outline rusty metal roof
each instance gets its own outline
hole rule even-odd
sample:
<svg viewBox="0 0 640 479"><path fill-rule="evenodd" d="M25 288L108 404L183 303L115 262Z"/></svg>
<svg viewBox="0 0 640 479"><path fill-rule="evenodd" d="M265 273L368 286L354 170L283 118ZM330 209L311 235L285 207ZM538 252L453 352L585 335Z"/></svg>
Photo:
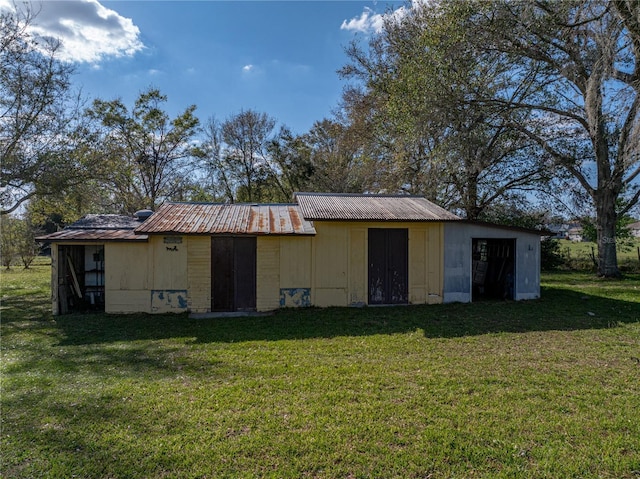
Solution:
<svg viewBox="0 0 640 479"><path fill-rule="evenodd" d="M66 227L70 229L102 229L106 230L111 229L128 229L133 230L141 223L135 217L112 214L88 214Z"/></svg>
<svg viewBox="0 0 640 479"><path fill-rule="evenodd" d="M85 228L77 229L66 228L58 232L36 238L40 242L93 242L116 241L147 241L148 235L138 235L134 234L133 229L87 229Z"/></svg>
<svg viewBox="0 0 640 479"><path fill-rule="evenodd" d="M136 233L155 234L211 234L264 235L312 235L316 233L312 223L304 219L297 205L289 204L222 204L200 203L167 203L162 206L148 219L135 229Z"/></svg>
<svg viewBox="0 0 640 479"><path fill-rule="evenodd" d="M310 220L337 220L360 221L450 221L462 219L422 197L391 195L300 193L295 193L294 198L299 204L305 219Z"/></svg>
<svg viewBox="0 0 640 479"><path fill-rule="evenodd" d="M146 241L149 237L145 235L136 235L133 230L142 223L132 217L120 215L108 214L88 214L60 231L50 234L37 237L36 240L40 242L92 242L115 241Z"/></svg>

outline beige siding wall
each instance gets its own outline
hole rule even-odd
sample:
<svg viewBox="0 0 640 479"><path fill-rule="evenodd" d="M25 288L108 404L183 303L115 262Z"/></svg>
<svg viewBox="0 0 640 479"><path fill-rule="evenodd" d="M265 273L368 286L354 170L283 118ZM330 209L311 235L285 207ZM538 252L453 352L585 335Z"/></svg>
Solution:
<svg viewBox="0 0 640 479"><path fill-rule="evenodd" d="M366 252L367 232L366 228L355 226L350 227L349 256L349 293L348 304L355 305L367 304L367 280L367 261Z"/></svg>
<svg viewBox="0 0 640 479"><path fill-rule="evenodd" d="M280 237L261 236L257 238L256 249L256 309L259 311L267 311L277 309L280 305L280 241Z"/></svg>
<svg viewBox="0 0 640 479"><path fill-rule="evenodd" d="M267 311L276 309L280 307L290 307L308 305L312 279L311 267L312 251L312 237L290 236L259 236L257 240L257 255L256 262L257 287L256 310L261 311Z"/></svg>
<svg viewBox="0 0 640 479"><path fill-rule="evenodd" d="M318 234L313 238L312 257L313 272L312 303L318 307L366 304L368 299L367 289L368 273L368 228L407 228L409 235L409 302L415 304L442 302L443 273L443 225L439 223L397 223L321 222L316 221L314 225Z"/></svg>
<svg viewBox="0 0 640 479"><path fill-rule="evenodd" d="M211 236L195 236L187 238L188 286L188 297L189 309L191 312L200 313L209 311L211 307Z"/></svg>
<svg viewBox="0 0 640 479"><path fill-rule="evenodd" d="M313 252L312 267L314 272L311 296L311 300L314 305L322 307L333 306L342 306L348 304L349 234L351 227L350 223L326 222L317 222L314 224L317 234L313 240Z"/></svg>
<svg viewBox="0 0 640 479"><path fill-rule="evenodd" d="M311 275L312 243L311 237L299 237L284 236L279 239L280 247L280 288L292 289L301 288L311 288Z"/></svg>
<svg viewBox="0 0 640 479"><path fill-rule="evenodd" d="M415 304L433 304L442 302L443 253L442 244L443 227L441 225L419 224L409 229L409 302Z"/></svg>
<svg viewBox="0 0 640 479"><path fill-rule="evenodd" d="M257 277L256 306L258 311L272 310L284 306L300 306L312 304L321 307L367 304L368 258L368 228L407 228L409 233L409 301L413 304L442 302L443 274L443 225L436 223L397 223L315 222L317 235L312 237L292 236L261 236L257 238L256 273ZM147 312L208 312L211 305L211 236L173 237L151 236L148 243L106 243L105 248L106 272L105 280L106 298L105 310L110 313ZM56 273L57 253L52 259L52 301L57 311L57 278Z"/></svg>
<svg viewBox="0 0 640 479"><path fill-rule="evenodd" d="M149 237L149 249L152 255L150 262L151 272L151 313L185 312L188 308L188 266L187 262L188 238L183 236L165 236L159 235Z"/></svg>
<svg viewBox="0 0 640 479"><path fill-rule="evenodd" d="M126 313L137 312L158 313L187 311L188 305L188 283L187 266L188 240L183 237L173 237L155 236L150 238L148 243L106 243L105 248L105 311L109 313Z"/></svg>
<svg viewBox="0 0 640 479"><path fill-rule="evenodd" d="M186 290L188 285L187 270L187 260L188 238L181 236L150 236L148 245L152 253L152 290Z"/></svg>
<svg viewBox="0 0 640 479"><path fill-rule="evenodd" d="M142 242L138 243L105 243L105 312L112 313L151 312L150 277L150 252L152 251L147 243Z"/></svg>

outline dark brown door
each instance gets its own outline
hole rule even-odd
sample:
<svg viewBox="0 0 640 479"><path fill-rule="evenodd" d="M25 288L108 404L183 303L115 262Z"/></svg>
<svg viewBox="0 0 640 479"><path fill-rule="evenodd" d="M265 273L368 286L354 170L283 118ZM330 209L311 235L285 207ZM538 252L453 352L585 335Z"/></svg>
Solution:
<svg viewBox="0 0 640 479"><path fill-rule="evenodd" d="M212 311L248 311L255 310L256 304L256 237L212 237Z"/></svg>
<svg viewBox="0 0 640 479"><path fill-rule="evenodd" d="M368 298L369 304L408 304L408 229L391 229L368 229L368 281L369 291Z"/></svg>

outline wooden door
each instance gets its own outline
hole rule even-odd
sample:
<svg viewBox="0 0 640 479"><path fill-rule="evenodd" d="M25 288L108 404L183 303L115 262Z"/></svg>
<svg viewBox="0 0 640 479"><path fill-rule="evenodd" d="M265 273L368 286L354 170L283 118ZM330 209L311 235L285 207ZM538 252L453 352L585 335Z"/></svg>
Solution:
<svg viewBox="0 0 640 479"><path fill-rule="evenodd" d="M379 229L368 229L368 300L369 304L408 304L408 230L399 228Z"/></svg>
<svg viewBox="0 0 640 479"><path fill-rule="evenodd" d="M212 311L248 311L255 310L256 304L256 237L213 237L211 262L212 272Z"/></svg>

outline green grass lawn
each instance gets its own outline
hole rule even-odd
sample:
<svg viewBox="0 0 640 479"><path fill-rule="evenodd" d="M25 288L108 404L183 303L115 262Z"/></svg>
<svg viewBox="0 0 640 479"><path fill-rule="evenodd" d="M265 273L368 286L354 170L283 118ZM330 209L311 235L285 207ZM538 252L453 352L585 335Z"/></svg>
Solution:
<svg viewBox="0 0 640 479"><path fill-rule="evenodd" d="M272 316L197 320L181 315L143 316L76 315L52 317L49 311L49 266L41 262L30 271L2 272L2 386L1 477L12 478L425 478L640 478L640 275L628 275L624 281L599 280L586 273L545 274L541 300L526 302L501 302L388 308L284 310Z"/></svg>

